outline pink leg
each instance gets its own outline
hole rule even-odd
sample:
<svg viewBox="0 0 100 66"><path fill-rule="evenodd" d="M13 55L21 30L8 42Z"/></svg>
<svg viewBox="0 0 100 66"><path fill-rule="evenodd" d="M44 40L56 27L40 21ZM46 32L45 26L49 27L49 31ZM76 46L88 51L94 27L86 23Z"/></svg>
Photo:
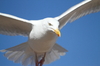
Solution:
<svg viewBox="0 0 100 66"><path fill-rule="evenodd" d="M42 66L45 60L46 53L44 53L44 55L42 59L41 59L39 63L40 65L41 66Z"/></svg>

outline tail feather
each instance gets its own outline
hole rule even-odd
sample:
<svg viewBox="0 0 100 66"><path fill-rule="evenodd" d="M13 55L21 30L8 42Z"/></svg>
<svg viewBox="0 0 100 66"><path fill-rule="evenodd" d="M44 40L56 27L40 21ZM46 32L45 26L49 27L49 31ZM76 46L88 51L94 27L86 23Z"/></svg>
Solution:
<svg viewBox="0 0 100 66"><path fill-rule="evenodd" d="M57 44L55 44L50 52L49 51L46 55L44 64L48 64L60 58L60 56L66 55L65 54L65 52L69 52L68 51L59 45Z"/></svg>
<svg viewBox="0 0 100 66"><path fill-rule="evenodd" d="M27 65L25 63L28 63L26 62L29 57L28 55L25 55L21 61L22 61L22 65L25 65L23 64Z"/></svg>
<svg viewBox="0 0 100 66"><path fill-rule="evenodd" d="M24 50L23 52L19 52L15 55L15 59L14 62L16 63L20 63L21 58L24 53Z"/></svg>
<svg viewBox="0 0 100 66"><path fill-rule="evenodd" d="M33 65L34 65L34 61L35 63L34 59L35 59L34 55L25 55L21 61L23 62L21 62L22 64L22 65L26 66L30 64Z"/></svg>
<svg viewBox="0 0 100 66"><path fill-rule="evenodd" d="M10 60L14 61L16 63L22 63L23 66L28 66L30 64L32 66L36 65L35 64L34 61L35 63L35 55L33 50L28 46L27 42L23 43L19 45L6 49L2 50L0 50L0 52L5 52L4 56L8 58ZM64 55L66 51L67 52L68 51L57 44L55 44L51 50L52 51L47 52L46 55L44 64L48 64L60 58L60 56ZM38 59L39 61L43 56L43 54L39 54Z"/></svg>
<svg viewBox="0 0 100 66"><path fill-rule="evenodd" d="M23 66L26 66L30 64L33 65L34 63L34 51L31 49L30 48L27 43L26 41L25 43L23 43L19 45L6 49L2 50L0 50L0 52L5 52L4 56L8 58L7 59L14 61L16 63L22 63Z"/></svg>
<svg viewBox="0 0 100 66"><path fill-rule="evenodd" d="M27 42L20 44L16 46L6 49L4 50L8 51L6 50L11 51L9 50L13 51L11 50L16 51L24 51L27 47L28 46Z"/></svg>
<svg viewBox="0 0 100 66"><path fill-rule="evenodd" d="M9 51L5 53L4 56L7 57L14 51Z"/></svg>
<svg viewBox="0 0 100 66"><path fill-rule="evenodd" d="M14 60L15 56L18 52L16 51L12 53L7 57L9 60Z"/></svg>
<svg viewBox="0 0 100 66"><path fill-rule="evenodd" d="M67 52L69 51L65 49L56 43L53 47L53 49L58 51L59 52Z"/></svg>
<svg viewBox="0 0 100 66"><path fill-rule="evenodd" d="M26 66L30 64L30 59L26 58L22 63L23 66Z"/></svg>
<svg viewBox="0 0 100 66"><path fill-rule="evenodd" d="M31 66L34 66L35 65L34 61L35 63L35 60L32 60L33 59L34 59L33 55L31 58L31 62Z"/></svg>
<svg viewBox="0 0 100 66"><path fill-rule="evenodd" d="M45 60L44 64L48 64L60 58L60 56L58 52L59 51L56 51L52 49L51 52L46 54Z"/></svg>

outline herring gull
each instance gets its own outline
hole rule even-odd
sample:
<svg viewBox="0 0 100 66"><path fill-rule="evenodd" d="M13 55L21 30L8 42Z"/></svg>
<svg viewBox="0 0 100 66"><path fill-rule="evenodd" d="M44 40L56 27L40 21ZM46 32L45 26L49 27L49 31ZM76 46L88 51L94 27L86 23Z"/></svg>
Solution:
<svg viewBox="0 0 100 66"><path fill-rule="evenodd" d="M58 16L54 18L46 18L39 20L28 20L24 19L14 16L8 14L0 13L0 34L9 35L15 36L16 35L21 35L26 36L28 37L28 41L13 47L7 49L1 50L0 51L1 52L5 52L4 56L8 58L10 60L14 61L16 63L22 63L22 65L27 66L27 65L31 65L42 66L44 64L48 64L60 58L60 56L66 55L64 54L68 51L56 43L57 38L60 36L61 36L60 30L69 22L72 22L81 17L88 14L100 11L100 0L84 0L84 1L76 5L69 9L59 16Z"/></svg>

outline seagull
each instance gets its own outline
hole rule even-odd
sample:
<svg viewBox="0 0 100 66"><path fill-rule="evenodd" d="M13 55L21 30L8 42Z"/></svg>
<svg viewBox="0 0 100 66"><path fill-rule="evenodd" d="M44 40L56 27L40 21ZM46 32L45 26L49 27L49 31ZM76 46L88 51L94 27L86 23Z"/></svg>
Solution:
<svg viewBox="0 0 100 66"><path fill-rule="evenodd" d="M66 11L62 14L56 17L52 18L48 17L50 18L46 18L39 20L28 20L24 19L11 15L3 13L0 13L0 34L9 35L13 36L20 35L28 37L28 41L13 47L6 49L0 50L0 52L5 52L4 56L8 58L7 59L14 61L16 63L20 63L24 66L32 65L39 66L43 66L43 64L48 64L54 61L55 61L60 58L60 56L66 55L64 54L69 51L65 49L56 43L57 38L61 36L61 32L60 31L67 23L72 22L81 17L88 14L100 11L100 0L84 0L84 1L72 7Z"/></svg>

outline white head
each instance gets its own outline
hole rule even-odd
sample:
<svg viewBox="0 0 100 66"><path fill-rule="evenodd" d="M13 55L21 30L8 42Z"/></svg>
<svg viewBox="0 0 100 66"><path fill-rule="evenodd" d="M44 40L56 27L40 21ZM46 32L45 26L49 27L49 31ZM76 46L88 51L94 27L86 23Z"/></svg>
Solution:
<svg viewBox="0 0 100 66"><path fill-rule="evenodd" d="M43 23L45 28L48 28L46 29L54 32L59 36L60 36L59 25L59 23L56 19L52 18L45 18L44 20L43 18Z"/></svg>

